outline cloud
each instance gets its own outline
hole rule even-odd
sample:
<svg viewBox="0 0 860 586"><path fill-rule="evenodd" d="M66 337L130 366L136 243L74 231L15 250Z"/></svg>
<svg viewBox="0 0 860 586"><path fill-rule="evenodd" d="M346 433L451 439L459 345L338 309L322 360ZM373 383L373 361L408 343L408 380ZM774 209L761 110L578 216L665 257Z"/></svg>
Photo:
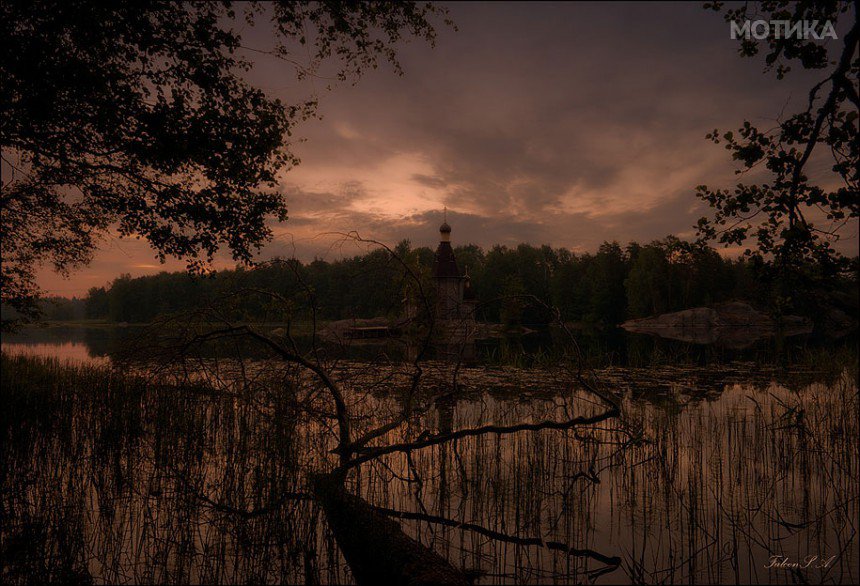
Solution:
<svg viewBox="0 0 860 586"><path fill-rule="evenodd" d="M448 182L440 177L425 175L418 173L412 175L411 179L418 184L434 189L442 189L448 186Z"/></svg>
<svg viewBox="0 0 860 586"><path fill-rule="evenodd" d="M450 6L460 32L443 31L434 50L417 41L401 47L400 55L406 74L401 77L384 68L370 72L355 86L344 85L323 93L312 78L302 84L286 83L281 61L260 56L251 80L288 102L318 94L323 119L310 121L297 129L303 140L293 146L303 163L279 177L290 211L288 222L274 226L276 240L263 251L263 257L294 254L306 259L359 253L332 233L353 231L393 244L405 237L420 245L435 245L445 205L456 243L494 244L545 243L581 251L595 250L603 240L646 242L673 233L689 236L697 218L708 211L694 196L695 185L729 186L737 182L728 153L703 138L711 129L734 129L746 119L769 126L783 107L787 113L800 106L819 74L795 70L784 82L763 74L761 60L740 59L723 19L696 4L666 3L479 4L465 3ZM111 247L100 253L91 269L80 273L81 285L121 273L151 271L152 252L137 244L123 254ZM266 38L249 38L249 46L267 46ZM264 26L248 34L264 34ZM827 174L826 164L814 167Z"/></svg>

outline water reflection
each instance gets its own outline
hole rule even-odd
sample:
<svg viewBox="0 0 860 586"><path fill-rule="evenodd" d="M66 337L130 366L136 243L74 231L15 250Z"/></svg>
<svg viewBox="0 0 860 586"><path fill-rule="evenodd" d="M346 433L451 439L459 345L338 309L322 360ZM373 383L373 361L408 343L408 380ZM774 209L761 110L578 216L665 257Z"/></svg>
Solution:
<svg viewBox="0 0 860 586"><path fill-rule="evenodd" d="M577 331L576 336L581 350L592 366L652 367L656 365L696 365L701 366L738 361L753 361L761 363L794 362L810 349L829 348L833 343L806 336L756 338L745 334L743 343L732 345L708 344L707 340L665 337L627 332L620 328L606 329ZM54 326L26 328L19 333L2 333L2 345L9 352L47 353L57 345L73 344L54 355L62 358L81 359L120 356L129 346L148 334L144 326ZM436 345L429 356L442 359L453 357L471 364L531 367L554 362L566 351L565 336L553 328L543 328L524 334L509 334L471 341L467 344ZM348 340L341 343L323 342L328 353L359 360L411 360L418 351L416 340L405 337L376 340ZM854 334L838 342L838 346L856 346L858 337ZM293 335L300 345L310 345L309 336ZM245 351L253 353L254 348L250 347Z"/></svg>
<svg viewBox="0 0 860 586"><path fill-rule="evenodd" d="M111 361L107 355L94 353L92 345L85 343L68 341L56 343L36 342L2 344L3 351L13 355L19 355L37 357L54 357L64 362L70 361L100 365L108 365Z"/></svg>
<svg viewBox="0 0 860 586"><path fill-rule="evenodd" d="M859 577L855 524L858 513L857 383L847 372L729 367L604 368L599 375L623 396L624 422L591 429L470 437L406 454L392 454L363 466L350 487L370 504L398 514L405 531L484 584L581 582L790 583L797 581L855 583ZM105 386L84 368L63 385L38 396L8 395L4 379L4 404L9 406L2 420L2 523L4 580L21 581L34 578L120 583L145 582L348 582L352 577L317 506L307 495L307 471L327 469L333 444L327 421L298 417L287 393L262 383L240 395L176 389L143 381L128 387ZM588 397L547 369L463 367L456 394L446 387L451 366L432 363L428 368L441 392L431 408L388 439L395 442L424 429L444 431L588 414ZM349 396L358 426L372 427L400 409L393 389L403 383L394 372L374 394ZM836 556L828 566L797 571L765 565L776 554L795 559ZM26 345L26 351L81 359L82 344L69 342L53 347L40 343ZM361 361L345 361L340 368L345 380L377 377ZM606 574L607 562L582 551L622 560ZM4 341L4 350L25 351Z"/></svg>

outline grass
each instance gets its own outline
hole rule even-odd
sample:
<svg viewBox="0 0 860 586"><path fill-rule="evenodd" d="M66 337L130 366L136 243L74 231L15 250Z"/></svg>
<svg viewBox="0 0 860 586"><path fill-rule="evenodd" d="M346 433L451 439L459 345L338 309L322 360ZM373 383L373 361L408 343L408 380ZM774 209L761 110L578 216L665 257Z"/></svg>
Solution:
<svg viewBox="0 0 860 586"><path fill-rule="evenodd" d="M860 577L856 538L860 461L856 359L848 354L809 352L797 371L820 367L827 376L786 375L792 384L779 384L756 368L702 397L682 388L669 407L637 398L638 379L621 377L614 384L627 386L623 424L589 430L474 437L369 464L350 482L353 490L372 504L415 513L402 523L407 533L432 546L456 566L480 573L479 584L583 582L599 565L587 556L572 555L562 545L623 558L623 567L606 577L608 582L787 583L794 581L853 583ZM0 557L3 583L75 581L121 583L350 582L351 576L318 508L312 501L283 499L286 494L305 492L308 471L324 468L331 445L327 421L297 413L284 386L259 385L239 390L165 378L157 379L101 367L3 354L0 373L4 409L0 413ZM552 388L552 377L523 370L503 393L493 372L470 371L467 395L441 404L388 439L394 441L423 430L444 430L587 413L584 395ZM795 557L837 555L831 567L802 575L762 567L774 553ZM369 426L392 406L389 392L354 403L356 419ZM420 514L443 516L487 529L480 532L420 519ZM494 531L511 539L488 539Z"/></svg>
<svg viewBox="0 0 860 586"><path fill-rule="evenodd" d="M0 546L4 583L73 581L122 582L191 582L300 581L304 545L315 540L317 522L309 512L294 514L294 506L272 507L272 514L247 518L222 510L256 510L281 501L281 495L298 489L294 419L288 407L274 397L261 415L259 403L243 402L201 384L191 385L121 373L112 369L2 354L2 461Z"/></svg>

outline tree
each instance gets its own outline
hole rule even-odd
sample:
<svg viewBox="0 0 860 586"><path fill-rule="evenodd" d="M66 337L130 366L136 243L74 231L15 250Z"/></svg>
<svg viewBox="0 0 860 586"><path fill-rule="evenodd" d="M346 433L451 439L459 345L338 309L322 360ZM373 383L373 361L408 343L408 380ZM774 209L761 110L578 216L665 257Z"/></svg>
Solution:
<svg viewBox="0 0 860 586"><path fill-rule="evenodd" d="M668 308L669 264L663 249L653 244L639 249L628 276L625 282L629 314L636 318L660 314L666 312Z"/></svg>
<svg viewBox="0 0 860 586"><path fill-rule="evenodd" d="M228 248L236 260L247 263L272 234L266 219L286 220L287 210L282 196L275 191L277 173L298 163L288 140L296 123L315 113L314 100L288 106L248 83L242 75L252 64L239 54L245 47L235 26L242 20L231 2L102 3L80 0L67 2L4 2L0 11L2 34L8 49L0 66L2 80L0 147L2 151L2 300L29 317L37 316L35 268L47 263L63 274L89 261L101 237L115 227L121 235L147 239L161 260L169 256L186 259L191 269L202 270L220 248ZM450 25L445 9L428 3L279 2L265 5L254 2L241 5L245 21L270 21L276 46L269 52L295 67L298 77L314 75L323 64L334 60L339 80L354 80L383 59L400 71L394 47L403 36L423 38L433 45L436 33L432 20L439 16ZM308 55L309 62L301 64L295 54Z"/></svg>
<svg viewBox="0 0 860 586"><path fill-rule="evenodd" d="M85 317L89 319L103 319L108 317L109 307L109 296L107 290L103 287L91 287L85 299Z"/></svg>
<svg viewBox="0 0 860 586"><path fill-rule="evenodd" d="M587 255L579 258L570 251L563 248L557 251L559 265L553 275L551 284L553 305L558 307L564 319L575 321L582 321L587 314L590 297L590 284L585 277L587 262L591 259Z"/></svg>
<svg viewBox="0 0 860 586"><path fill-rule="evenodd" d="M626 274L626 261L623 250L617 242L604 242L600 247L597 254L591 260L586 273L586 277L590 285L590 311L587 317L590 321L606 324L618 324L624 320L626 311L626 295L624 285Z"/></svg>
<svg viewBox="0 0 860 586"><path fill-rule="evenodd" d="M756 169L769 174L769 178L759 183L740 183L732 189L712 189L704 185L697 187L697 195L714 209L713 217L699 219L698 229L701 241L717 240L726 246L752 244L745 254L761 257L762 263L781 290L777 295L777 306L791 303L790 296L825 282L847 268L846 260L832 247L843 227L860 213L858 186L860 179L860 144L857 140L857 110L860 106L856 87L858 74L857 44L860 37L857 20L860 3L823 2L779 0L744 4L740 8L725 10L724 19L740 27L750 20L788 21L789 30L805 30L804 23L815 24L815 34L770 34L765 39L741 38L740 55L749 58L765 51L766 71L775 70L778 79L784 78L796 62L806 69L826 71L826 76L809 91L807 108L783 120L772 130L761 130L747 120L737 133L714 131L707 136L716 143L722 142L740 164L739 175ZM816 183L805 172L813 156L830 157L833 176ZM841 18L848 20L847 30L836 43L824 33L828 24L833 25ZM724 8L721 1L705 5L719 12Z"/></svg>
<svg viewBox="0 0 860 586"><path fill-rule="evenodd" d="M379 465L394 473L399 458L409 462L405 475L396 478L411 483L423 482L413 462L413 455L438 448L444 461L448 450L456 453L458 442L524 434L571 433L551 440L581 443L586 457L568 462L579 469L573 479L596 483L607 466L594 463L616 456L643 439L624 422L617 393L601 384L596 375L586 369L582 353L555 308L543 306L568 341L571 353L548 370L564 390L563 408L544 417L536 413L524 419L455 425L444 422L445 406L460 389L461 350L429 368L427 352L437 335L422 274L413 270L405 244L392 249L384 245L364 256L375 260L380 251L388 254L427 311L415 312L416 350L406 362L393 362L387 354L355 365L341 359L352 342L346 337L326 343L342 347L331 353L316 335L305 341L292 334L289 322L310 318L312 331L317 332L317 293L305 283L290 295L256 289L233 291L207 307L155 323L138 341L146 359L180 375L186 383L199 378L214 381L212 394L228 391L236 402L261 405L267 402L259 393L276 392L283 404L278 421L304 422L319 431L318 440L302 445L322 463L293 467L299 472L298 483L249 510L245 501L224 499L214 481L204 485L195 479L196 471L171 466L171 477L179 480L183 496L210 504L219 513L249 518L278 513L284 503L301 500L312 503L322 514L358 584L432 583L464 585L470 583L465 573L448 559L408 535L394 519L412 519L472 532L499 542L550 549L600 566L586 570L591 577L616 570L622 562L619 557L536 537L514 535L473 522L427 511L416 513L374 505L361 491L359 479ZM228 317L236 299L259 296L283 307L288 326L275 331L260 330L249 324L231 323ZM393 409L381 408L372 398L381 391L396 398ZM276 487L274 474L256 464L257 479ZM434 410L439 422L428 427L420 417ZM245 473L229 469L230 484L240 483ZM466 332L452 332L449 339L453 342ZM523 286L520 280L510 274L514 288ZM379 410L372 416L363 416L363 409Z"/></svg>

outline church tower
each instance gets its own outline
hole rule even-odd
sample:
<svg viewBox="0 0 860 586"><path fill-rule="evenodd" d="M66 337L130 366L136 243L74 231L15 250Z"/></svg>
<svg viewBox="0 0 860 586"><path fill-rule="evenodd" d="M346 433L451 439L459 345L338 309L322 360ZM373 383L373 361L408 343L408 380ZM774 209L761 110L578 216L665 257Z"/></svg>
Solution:
<svg viewBox="0 0 860 586"><path fill-rule="evenodd" d="M451 228L446 217L439 229L440 241L436 251L432 273L435 285L435 316L437 331L434 347L439 356L452 360L473 360L475 353L475 339L477 331L476 314L477 301L467 269L463 274L458 266L451 243Z"/></svg>
<svg viewBox="0 0 860 586"><path fill-rule="evenodd" d="M463 298L464 279L459 270L450 241L451 231L450 225L445 220L440 227L440 241L436 251L433 268L433 276L436 286L436 318L440 320L454 320L459 318L460 308Z"/></svg>

